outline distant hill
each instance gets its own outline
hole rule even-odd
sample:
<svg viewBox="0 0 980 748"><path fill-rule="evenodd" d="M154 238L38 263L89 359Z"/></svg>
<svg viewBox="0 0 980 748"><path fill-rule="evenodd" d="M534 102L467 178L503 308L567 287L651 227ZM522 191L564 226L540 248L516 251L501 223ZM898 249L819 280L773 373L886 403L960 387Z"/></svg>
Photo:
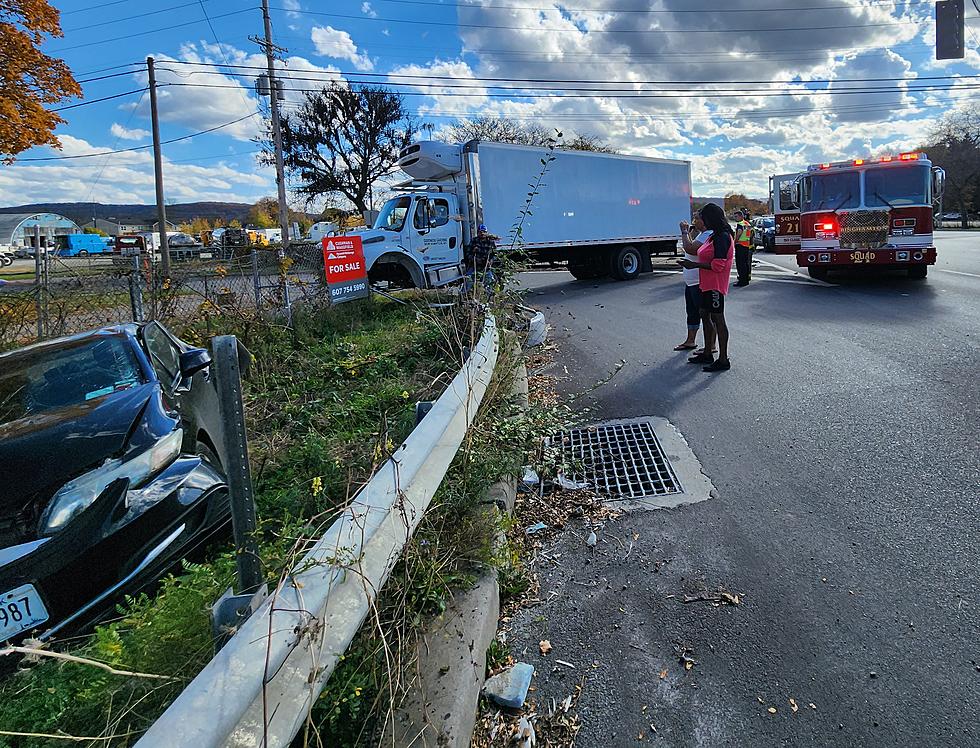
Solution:
<svg viewBox="0 0 980 748"><path fill-rule="evenodd" d="M154 223L156 219L156 205L83 203L36 203L24 205L0 208L0 213L27 213L48 212L62 215L80 224L88 223L95 217L113 220L124 223ZM194 202L190 203L167 205L166 210L168 220L177 224L188 221L196 217L211 218L218 218L227 223L235 219L244 222L251 207L251 204L223 202Z"/></svg>

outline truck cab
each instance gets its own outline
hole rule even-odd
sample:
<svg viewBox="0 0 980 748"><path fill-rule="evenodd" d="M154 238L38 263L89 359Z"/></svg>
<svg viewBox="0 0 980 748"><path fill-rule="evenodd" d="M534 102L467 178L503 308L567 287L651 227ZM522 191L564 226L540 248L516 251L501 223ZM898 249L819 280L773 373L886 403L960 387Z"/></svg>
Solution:
<svg viewBox="0 0 980 748"><path fill-rule="evenodd" d="M427 187L393 197L384 204L372 229L360 232L371 282L384 280L400 285L413 285L417 287L437 287L460 278L463 258L463 235L457 195ZM400 185L405 190L413 185Z"/></svg>

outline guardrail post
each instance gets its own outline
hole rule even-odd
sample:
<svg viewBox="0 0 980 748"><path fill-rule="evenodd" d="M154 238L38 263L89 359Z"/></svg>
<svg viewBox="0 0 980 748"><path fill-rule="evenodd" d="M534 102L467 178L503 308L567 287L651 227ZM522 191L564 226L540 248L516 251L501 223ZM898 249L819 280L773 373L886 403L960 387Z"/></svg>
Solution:
<svg viewBox="0 0 980 748"><path fill-rule="evenodd" d="M239 586L241 593L254 592L263 583L256 534L256 515L254 495L250 472L241 385L242 369L241 358L249 355L234 335L215 336L212 343L213 359L212 365L217 387L220 417L224 427L222 436L224 468L228 482Z"/></svg>

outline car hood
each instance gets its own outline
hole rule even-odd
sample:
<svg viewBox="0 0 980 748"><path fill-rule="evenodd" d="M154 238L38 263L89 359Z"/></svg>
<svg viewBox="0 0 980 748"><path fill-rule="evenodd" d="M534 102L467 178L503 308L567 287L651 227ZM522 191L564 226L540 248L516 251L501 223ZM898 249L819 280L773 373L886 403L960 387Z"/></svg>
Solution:
<svg viewBox="0 0 980 748"><path fill-rule="evenodd" d="M54 411L49 411L0 426L0 464L7 479L0 488L0 518L7 519L22 512L31 501L45 502L59 487L74 477L121 453L151 398L158 397L155 384L146 383L101 399Z"/></svg>

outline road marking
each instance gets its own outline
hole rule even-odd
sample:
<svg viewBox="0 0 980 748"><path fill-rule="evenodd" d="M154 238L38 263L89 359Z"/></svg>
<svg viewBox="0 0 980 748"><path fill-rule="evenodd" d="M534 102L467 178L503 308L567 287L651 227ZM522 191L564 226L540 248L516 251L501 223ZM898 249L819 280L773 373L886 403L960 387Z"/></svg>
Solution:
<svg viewBox="0 0 980 748"><path fill-rule="evenodd" d="M812 277L782 266L778 264L757 258L753 258L754 262L776 269L784 273L801 279L806 282L826 287L837 288L835 285Z"/></svg>
<svg viewBox="0 0 980 748"><path fill-rule="evenodd" d="M980 278L980 274L977 274L959 271L950 270L942 268L933 268L936 270L942 272L950 273L969 277Z"/></svg>

